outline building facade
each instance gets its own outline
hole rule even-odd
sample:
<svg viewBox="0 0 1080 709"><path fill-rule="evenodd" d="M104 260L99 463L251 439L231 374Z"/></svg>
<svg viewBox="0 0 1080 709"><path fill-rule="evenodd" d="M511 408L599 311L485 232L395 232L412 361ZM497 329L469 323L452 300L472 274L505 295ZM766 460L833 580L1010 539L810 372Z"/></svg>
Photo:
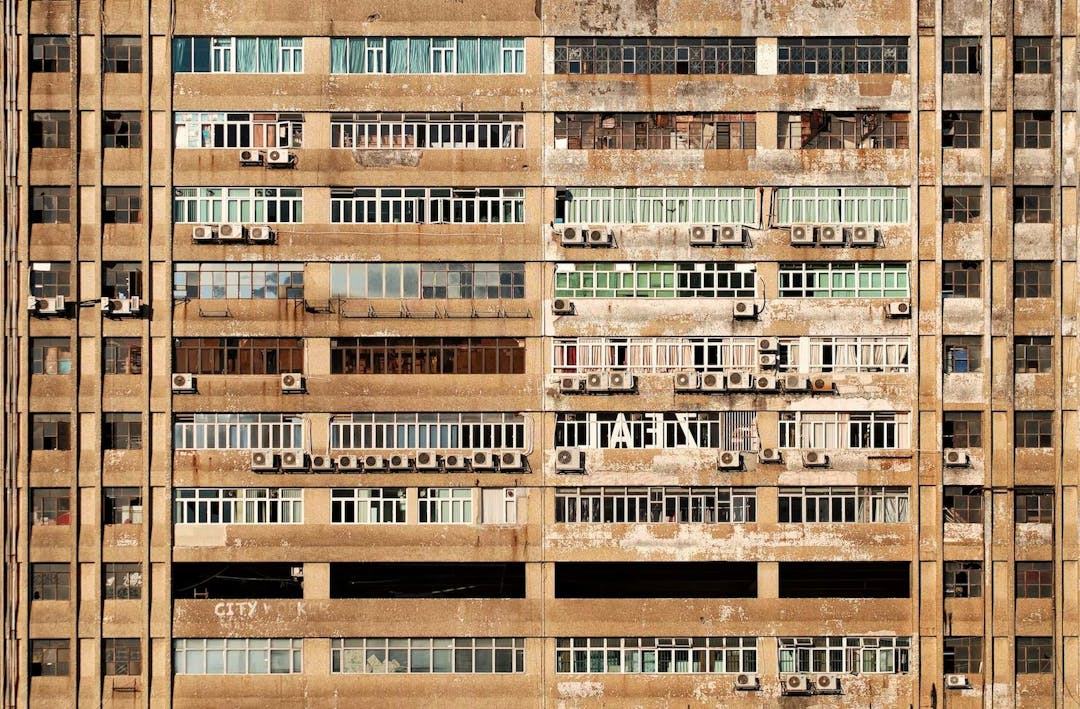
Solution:
<svg viewBox="0 0 1080 709"><path fill-rule="evenodd" d="M4 678L5 707L697 706L1069 707L1080 704L1077 363L1077 3L1073 0L855 2L851 0L553 0L254 3L235 0L8 0L4 6Z"/></svg>

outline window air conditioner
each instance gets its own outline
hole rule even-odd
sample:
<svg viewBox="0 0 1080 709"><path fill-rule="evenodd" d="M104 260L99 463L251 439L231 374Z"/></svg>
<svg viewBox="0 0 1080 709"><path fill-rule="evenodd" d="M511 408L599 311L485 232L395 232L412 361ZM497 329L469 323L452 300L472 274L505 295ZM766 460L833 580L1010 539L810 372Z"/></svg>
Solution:
<svg viewBox="0 0 1080 709"><path fill-rule="evenodd" d="M448 471L463 471L468 469L468 460L463 454L446 454L443 459L443 468Z"/></svg>
<svg viewBox="0 0 1080 709"><path fill-rule="evenodd" d="M764 353L759 355L759 367L763 369L773 369L777 367L778 363L778 356L773 353Z"/></svg>
<svg viewBox="0 0 1080 709"><path fill-rule="evenodd" d="M408 455L400 454L391 454L387 460L388 468L392 470L400 471L411 470L411 462Z"/></svg>
<svg viewBox="0 0 1080 709"><path fill-rule="evenodd" d="M175 373L172 377L172 391L175 393L195 393L195 378L193 374L189 373Z"/></svg>
<svg viewBox="0 0 1080 709"><path fill-rule="evenodd" d="M345 471L357 471L361 469L361 462L358 456L352 455L342 455L337 457L336 462L338 470Z"/></svg>
<svg viewBox="0 0 1080 709"><path fill-rule="evenodd" d="M244 149L239 151L239 161L241 166L247 166L262 165L263 161L263 155L261 151L252 149Z"/></svg>
<svg viewBox="0 0 1080 709"><path fill-rule="evenodd" d="M268 150L266 154L266 162L267 166L276 167L292 167L295 163L295 156L288 150L280 148L274 148Z"/></svg>
<svg viewBox="0 0 1080 709"><path fill-rule="evenodd" d="M704 225L692 225L689 230L689 242L691 246L712 246L716 245L717 239L717 233L712 226Z"/></svg>
<svg viewBox="0 0 1080 709"><path fill-rule="evenodd" d="M694 371L681 371L674 374L674 387L675 391L680 392L697 391L700 386L699 374Z"/></svg>
<svg viewBox="0 0 1080 709"><path fill-rule="evenodd" d="M841 246L845 244L844 233L843 228L838 225L819 225L816 229L817 242L822 245L831 246Z"/></svg>
<svg viewBox="0 0 1080 709"><path fill-rule="evenodd" d="M608 377L607 373L593 372L585 376L585 389L587 393L607 393L609 389Z"/></svg>
<svg viewBox="0 0 1080 709"><path fill-rule="evenodd" d="M879 241L879 231L874 227L867 225L858 225L850 227L844 229L849 243L853 246L876 246Z"/></svg>
<svg viewBox="0 0 1080 709"><path fill-rule="evenodd" d="M586 233L586 241L590 247L610 247L614 245L614 233L612 229L606 226L590 226Z"/></svg>
<svg viewBox="0 0 1080 709"><path fill-rule="evenodd" d="M972 687L967 675L957 674L945 674L945 682L944 682L946 689L963 689Z"/></svg>
<svg viewBox="0 0 1080 709"><path fill-rule="evenodd" d="M743 466L742 453L735 451L722 451L718 456L717 467L722 470L734 470L739 469Z"/></svg>
<svg viewBox="0 0 1080 709"><path fill-rule="evenodd" d="M559 233L560 246L586 246L586 228L579 225L564 225Z"/></svg>
<svg viewBox="0 0 1080 709"><path fill-rule="evenodd" d="M236 223L223 223L218 227L217 234L218 239L222 241L238 241L244 239L244 229L242 224Z"/></svg>
<svg viewBox="0 0 1080 709"><path fill-rule="evenodd" d="M742 673L737 675L735 679L734 687L736 690L749 691L754 691L759 689L759 677L756 675Z"/></svg>
<svg viewBox="0 0 1080 709"><path fill-rule="evenodd" d="M909 318L911 315L911 307L909 302L905 301L895 301L887 304L886 316L890 318Z"/></svg>
<svg viewBox="0 0 1080 709"><path fill-rule="evenodd" d="M303 393L305 389L303 377L301 373L283 373L280 375L281 393Z"/></svg>
<svg viewBox="0 0 1080 709"><path fill-rule="evenodd" d="M491 451L483 450L476 450L471 453L472 470L494 471L496 468L496 458Z"/></svg>
<svg viewBox="0 0 1080 709"><path fill-rule="evenodd" d="M742 225L736 224L724 224L713 227L717 244L725 246L743 246L746 242L746 231Z"/></svg>
<svg viewBox="0 0 1080 709"><path fill-rule="evenodd" d="M573 375L561 375L559 381L559 389L560 393L567 394L579 393L583 390L584 381L581 376Z"/></svg>
<svg viewBox="0 0 1080 709"><path fill-rule="evenodd" d="M783 690L784 694L809 694L811 689L810 677L806 675L789 675L783 679Z"/></svg>
<svg viewBox="0 0 1080 709"><path fill-rule="evenodd" d="M809 380L806 376L798 374L788 374L784 376L783 382L783 386L786 391L805 391L809 390L810 386Z"/></svg>
<svg viewBox="0 0 1080 709"><path fill-rule="evenodd" d="M311 455L311 470L318 472L330 472L334 470L335 464L333 457L326 455Z"/></svg>
<svg viewBox="0 0 1080 709"><path fill-rule="evenodd" d="M816 377L810 381L810 386L813 392L820 393L831 393L833 390L833 383L829 380L823 377Z"/></svg>
<svg viewBox="0 0 1080 709"><path fill-rule="evenodd" d="M753 300L741 299L735 301L733 307L733 317L736 319L756 319L759 311L757 303Z"/></svg>
<svg viewBox="0 0 1080 709"><path fill-rule="evenodd" d="M702 373L700 380L700 387L702 391L711 392L721 392L726 391L726 378L724 374L715 372Z"/></svg>
<svg viewBox="0 0 1080 709"><path fill-rule="evenodd" d="M631 373L615 371L608 374L607 381L607 389L612 392L631 392L635 390L636 386L636 377Z"/></svg>
<svg viewBox="0 0 1080 709"><path fill-rule="evenodd" d="M386 461L382 455L370 454L363 456L362 461L363 467L365 472L371 472L383 470L386 466Z"/></svg>
<svg viewBox="0 0 1080 709"><path fill-rule="evenodd" d="M115 298L101 297L101 310L110 317L131 317L138 316L141 311L141 299L137 296L133 296L129 298Z"/></svg>
<svg viewBox="0 0 1080 709"><path fill-rule="evenodd" d="M754 379L748 372L730 372L726 378L726 389L731 390L744 391L753 389Z"/></svg>
<svg viewBox="0 0 1080 709"><path fill-rule="evenodd" d="M823 693L839 693L841 689L839 678L834 675L818 675L814 681L814 687L816 692Z"/></svg>
<svg viewBox="0 0 1080 709"><path fill-rule="evenodd" d="M774 337L764 337L758 339L758 350L761 352L778 352L778 339Z"/></svg>
<svg viewBox="0 0 1080 709"><path fill-rule="evenodd" d="M758 375L754 381L754 388L761 391L777 391L779 388L777 377L773 375Z"/></svg>
<svg viewBox="0 0 1080 709"><path fill-rule="evenodd" d="M499 468L504 471L516 471L524 469L524 458L523 453L511 451L505 451L498 455L499 461Z"/></svg>
<svg viewBox="0 0 1080 709"><path fill-rule="evenodd" d="M60 295L51 297L40 297L31 295L28 299L28 310L37 315L45 315L62 314L66 308L66 301L65 296Z"/></svg>

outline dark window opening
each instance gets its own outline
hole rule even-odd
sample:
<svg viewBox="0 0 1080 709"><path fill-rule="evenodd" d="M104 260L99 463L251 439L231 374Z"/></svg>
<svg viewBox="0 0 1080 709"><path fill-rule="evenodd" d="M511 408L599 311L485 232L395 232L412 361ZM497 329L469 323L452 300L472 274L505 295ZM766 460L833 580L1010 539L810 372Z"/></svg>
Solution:
<svg viewBox="0 0 1080 709"><path fill-rule="evenodd" d="M330 583L330 598L525 598L525 563L467 563L373 562L368 563L343 563L331 564Z"/></svg>
<svg viewBox="0 0 1080 709"><path fill-rule="evenodd" d="M555 598L757 598L757 564L752 562L557 562L555 566Z"/></svg>
<svg viewBox="0 0 1080 709"><path fill-rule="evenodd" d="M286 562L264 563L225 563L208 562L204 563L174 563L172 567L172 599L303 599L303 577L293 573L303 568L301 564L291 564Z"/></svg>
<svg viewBox="0 0 1080 709"><path fill-rule="evenodd" d="M910 564L906 562L780 562L779 567L779 598L910 598Z"/></svg>

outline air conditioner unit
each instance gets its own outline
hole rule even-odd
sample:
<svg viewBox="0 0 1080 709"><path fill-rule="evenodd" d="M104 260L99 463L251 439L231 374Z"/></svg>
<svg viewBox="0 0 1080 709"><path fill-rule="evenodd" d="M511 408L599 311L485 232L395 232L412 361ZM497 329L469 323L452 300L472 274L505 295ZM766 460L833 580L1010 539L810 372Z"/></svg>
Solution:
<svg viewBox="0 0 1080 709"><path fill-rule="evenodd" d="M764 463L782 463L782 454L780 450L775 448L762 448L758 454L758 461Z"/></svg>
<svg viewBox="0 0 1080 709"><path fill-rule="evenodd" d="M614 233L609 227L603 226L590 226L586 232L586 238L587 244L591 247L609 247L614 245Z"/></svg>
<svg viewBox="0 0 1080 709"><path fill-rule="evenodd" d="M244 149L239 152L239 161L242 166L262 165L263 161L263 155L261 151L250 149Z"/></svg>
<svg viewBox="0 0 1080 709"><path fill-rule="evenodd" d="M756 319L759 311L757 303L752 300L741 299L735 301L733 307L733 317L736 319Z"/></svg>
<svg viewBox="0 0 1080 709"><path fill-rule="evenodd" d="M129 298L115 298L101 297L101 310L111 317L129 317L138 316L141 312L141 299L137 296L133 296Z"/></svg>
<svg viewBox="0 0 1080 709"><path fill-rule="evenodd" d="M616 392L632 392L636 387L636 377L630 373L616 371L608 374L607 381L607 387L609 391Z"/></svg>
<svg viewBox="0 0 1080 709"><path fill-rule="evenodd" d="M196 225L192 227L192 237L194 241L212 241L215 237L214 227L210 225Z"/></svg>
<svg viewBox="0 0 1080 709"><path fill-rule="evenodd" d="M811 684L810 677L806 675L789 675L783 679L783 694L809 694L811 690Z"/></svg>
<svg viewBox="0 0 1080 709"><path fill-rule="evenodd" d="M503 471L514 471L523 470L525 466L525 459L522 453L511 451L504 451L498 455L499 461L499 468Z"/></svg>
<svg viewBox="0 0 1080 709"><path fill-rule="evenodd" d="M857 225L845 229L848 241L853 246L876 246L879 241L879 233L877 229L868 225Z"/></svg>
<svg viewBox="0 0 1080 709"><path fill-rule="evenodd" d="M268 225L252 225L248 230L248 241L254 243L269 243L273 241L274 237L274 232Z"/></svg>
<svg viewBox="0 0 1080 709"><path fill-rule="evenodd" d="M465 455L459 454L448 454L443 457L443 468L448 471L463 471L468 469L468 461Z"/></svg>
<svg viewBox="0 0 1080 709"><path fill-rule="evenodd" d="M416 453L415 460L415 466L417 470L438 470L440 465L438 456L434 450L421 450Z"/></svg>
<svg viewBox="0 0 1080 709"><path fill-rule="evenodd" d="M777 377L772 375L758 375L754 381L754 385L755 389L763 391L775 391L779 389L779 385Z"/></svg>
<svg viewBox="0 0 1080 709"><path fill-rule="evenodd" d="M481 450L476 450L471 453L472 470L479 470L494 471L496 467L497 458L491 451Z"/></svg>
<svg viewBox="0 0 1080 709"><path fill-rule="evenodd" d="M760 684L758 675L755 675L742 673L737 675L735 679L734 687L736 690L749 691L754 691L759 689Z"/></svg>
<svg viewBox="0 0 1080 709"><path fill-rule="evenodd" d="M834 391L832 381L823 377L815 377L810 382L810 387L813 392L820 393L830 393Z"/></svg>
<svg viewBox="0 0 1080 709"><path fill-rule="evenodd" d="M318 472L329 472L334 470L335 464L334 458L328 455L312 455L310 461L312 470Z"/></svg>
<svg viewBox="0 0 1080 709"><path fill-rule="evenodd" d="M843 229L838 225L821 225L816 228L817 242L822 245L831 246L841 246L845 244L844 233Z"/></svg>
<svg viewBox="0 0 1080 709"><path fill-rule="evenodd" d="M829 463L829 456L823 451L819 451L814 450L810 451L804 451L802 457L803 465L807 467L827 467Z"/></svg>
<svg viewBox="0 0 1080 709"><path fill-rule="evenodd" d="M570 300L566 298L555 298L552 302L552 313L558 315L569 315L574 314L575 310L574 303Z"/></svg>
<svg viewBox="0 0 1080 709"><path fill-rule="evenodd" d="M786 374L783 379L783 388L787 391L805 391L809 390L810 386L809 380L806 376L798 374Z"/></svg>
<svg viewBox="0 0 1080 709"><path fill-rule="evenodd" d="M560 473L573 472L583 472L585 468L585 455L584 451L573 449L564 448L556 450L556 472Z"/></svg>
<svg viewBox="0 0 1080 709"><path fill-rule="evenodd" d="M970 455L967 450L959 449L946 449L943 456L945 466L950 467L966 467L970 465Z"/></svg>
<svg viewBox="0 0 1080 709"><path fill-rule="evenodd" d="M293 372L294 373L282 373L280 376L281 389L282 393L303 393L305 389L304 384L304 380L302 374Z"/></svg>
<svg viewBox="0 0 1080 709"><path fill-rule="evenodd" d="M841 690L839 678L835 675L819 675L814 678L814 688L816 692L823 693L839 693Z"/></svg>
<svg viewBox="0 0 1080 709"><path fill-rule="evenodd" d="M386 465L386 461L382 455L372 454L362 456L362 464L365 472L372 471L377 471L385 469Z"/></svg>
<svg viewBox="0 0 1080 709"><path fill-rule="evenodd" d="M724 374L715 372L702 373L700 379L700 387L702 391L711 392L721 392L726 391L726 378Z"/></svg>
<svg viewBox="0 0 1080 709"><path fill-rule="evenodd" d="M357 471L361 469L361 462L359 457L354 455L342 455L337 457L336 462L338 470L345 471Z"/></svg>
<svg viewBox="0 0 1080 709"><path fill-rule="evenodd" d="M726 389L731 390L744 391L753 389L754 377L750 374L746 372L737 371L728 373L726 377Z"/></svg>
<svg viewBox="0 0 1080 709"><path fill-rule="evenodd" d="M765 353L767 354L759 354L759 367L763 369L772 369L778 367L778 356L774 354Z"/></svg>
<svg viewBox="0 0 1080 709"><path fill-rule="evenodd" d="M173 393L195 393L195 378L193 374L189 373L176 373L172 375L171 385Z"/></svg>
<svg viewBox="0 0 1080 709"><path fill-rule="evenodd" d="M294 578L303 578L304 574L304 566L291 566L290 569L290 576Z"/></svg>
<svg viewBox="0 0 1080 709"><path fill-rule="evenodd" d="M675 391L697 391L700 386L700 382L698 373L694 371L681 371L674 374L674 387Z"/></svg>
<svg viewBox="0 0 1080 709"><path fill-rule="evenodd" d="M66 307L66 301L65 296L60 295L52 297L39 297L30 295L28 299L28 310L38 315L45 315L60 314L64 312Z"/></svg>
<svg viewBox="0 0 1080 709"><path fill-rule="evenodd" d="M741 246L745 244L746 240L746 232L742 225L733 224L715 225L716 242L721 245L728 246Z"/></svg>
<svg viewBox="0 0 1080 709"><path fill-rule="evenodd" d="M718 234L713 227L706 225L692 225L689 230L689 242L691 246L715 246Z"/></svg>
<svg viewBox="0 0 1080 709"><path fill-rule="evenodd" d="M815 232L813 226L805 224L795 224L790 229L791 241L792 245L798 246L803 245L810 245L814 244L815 238Z"/></svg>
<svg viewBox="0 0 1080 709"><path fill-rule="evenodd" d="M609 388L609 377L608 373L594 372L586 375L585 380L585 391L588 393L606 393Z"/></svg>
<svg viewBox="0 0 1080 709"><path fill-rule="evenodd" d="M758 350L761 352L777 352L779 348L778 338L772 337L763 337L758 339Z"/></svg>
<svg viewBox="0 0 1080 709"><path fill-rule="evenodd" d="M946 674L944 678L945 689L961 689L970 688L971 684L968 677L966 675L958 674Z"/></svg>
<svg viewBox="0 0 1080 709"><path fill-rule="evenodd" d="M266 450L255 450L251 452L251 470L256 471L271 471L276 470L275 455L272 451Z"/></svg>
<svg viewBox="0 0 1080 709"><path fill-rule="evenodd" d="M244 239L244 229L242 224L236 223L223 223L218 227L217 234L219 240L224 241L238 241Z"/></svg>
<svg viewBox="0 0 1080 709"><path fill-rule="evenodd" d="M718 454L717 465L718 469L729 470L739 469L743 466L742 453L735 451L724 451Z"/></svg>
<svg viewBox="0 0 1080 709"><path fill-rule="evenodd" d="M388 457L387 462L388 468L392 470L401 471L411 470L411 462L409 456L404 454L393 454Z"/></svg>
<svg viewBox="0 0 1080 709"><path fill-rule="evenodd" d="M282 470L306 470L306 459L305 452L300 449L289 449L280 451L280 466Z"/></svg>
<svg viewBox="0 0 1080 709"><path fill-rule="evenodd" d="M268 166L279 167L283 167L292 166L295 161L294 155L288 150L280 148L273 148L266 151L266 162Z"/></svg>
<svg viewBox="0 0 1080 709"><path fill-rule="evenodd" d="M887 304L886 313L887 317L892 318L909 318L911 315L911 305L906 301L895 301Z"/></svg>
<svg viewBox="0 0 1080 709"><path fill-rule="evenodd" d="M559 381L559 389L560 393L566 394L581 393L584 384L584 381L582 377L575 375L561 375Z"/></svg>
<svg viewBox="0 0 1080 709"><path fill-rule="evenodd" d="M559 237L560 245L565 246L582 246L586 245L586 228L576 226L564 226L559 233Z"/></svg>

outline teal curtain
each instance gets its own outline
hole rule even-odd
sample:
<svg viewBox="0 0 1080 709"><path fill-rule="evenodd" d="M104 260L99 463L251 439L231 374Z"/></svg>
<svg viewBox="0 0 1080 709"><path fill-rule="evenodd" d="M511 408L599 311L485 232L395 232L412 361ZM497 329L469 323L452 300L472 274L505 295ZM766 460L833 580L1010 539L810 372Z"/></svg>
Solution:
<svg viewBox="0 0 1080 709"><path fill-rule="evenodd" d="M256 49L257 39L253 37L241 37L236 39L236 56L235 71L238 73L255 73L258 69L256 53ZM257 40L261 42L266 40Z"/></svg>
<svg viewBox="0 0 1080 709"><path fill-rule="evenodd" d="M387 52L388 54L386 64L388 73L397 74L407 73L409 69L409 59L408 52L409 38L389 38Z"/></svg>
<svg viewBox="0 0 1080 709"><path fill-rule="evenodd" d="M348 69L347 62L347 49L349 40L342 38L333 38L331 41L331 73L347 73Z"/></svg>
<svg viewBox="0 0 1080 709"><path fill-rule="evenodd" d="M501 72L502 62L502 42L501 38L494 38L486 37L479 40L479 73L486 74L497 74Z"/></svg>
<svg viewBox="0 0 1080 709"><path fill-rule="evenodd" d="M506 51L503 56L502 73L508 74L523 73L524 69L524 38L504 38L501 43L505 49L519 49L522 51Z"/></svg>
<svg viewBox="0 0 1080 709"><path fill-rule="evenodd" d="M458 38L456 45L455 67L454 71L459 74L472 74L479 73L478 55L479 53L479 40L476 38Z"/></svg>
<svg viewBox="0 0 1080 709"><path fill-rule="evenodd" d="M283 60L281 71L285 73L303 73L303 38L281 38L281 47L301 48L299 52L295 51L289 53L291 60L291 64L286 65Z"/></svg>
<svg viewBox="0 0 1080 709"><path fill-rule="evenodd" d="M259 44L258 71L261 73L278 73L280 69L280 38L259 38Z"/></svg>
<svg viewBox="0 0 1080 709"><path fill-rule="evenodd" d="M347 73L365 73L365 67L369 71L380 71L382 67L366 67L366 42L364 38L353 38L348 40L348 49L347 56L348 64Z"/></svg>
<svg viewBox="0 0 1080 709"><path fill-rule="evenodd" d="M408 69L409 73L415 74L430 73L431 41L429 38L414 37L409 39L409 65Z"/></svg>
<svg viewBox="0 0 1080 709"><path fill-rule="evenodd" d="M174 37L173 42L173 51L172 64L174 73L183 73L192 71L192 57L193 37Z"/></svg>

